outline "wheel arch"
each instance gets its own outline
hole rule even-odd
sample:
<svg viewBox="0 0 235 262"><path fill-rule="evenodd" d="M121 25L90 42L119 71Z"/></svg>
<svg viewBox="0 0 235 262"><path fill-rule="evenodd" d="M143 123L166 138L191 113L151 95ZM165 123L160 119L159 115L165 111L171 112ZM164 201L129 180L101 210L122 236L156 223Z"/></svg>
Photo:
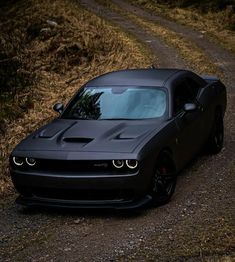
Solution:
<svg viewBox="0 0 235 262"><path fill-rule="evenodd" d="M171 161L173 163L171 163L174 170L175 172L176 170L176 164L174 159L174 155L173 152L170 147L165 147L160 150L156 159L156 166L158 162L162 155L164 155L164 154L168 156Z"/></svg>

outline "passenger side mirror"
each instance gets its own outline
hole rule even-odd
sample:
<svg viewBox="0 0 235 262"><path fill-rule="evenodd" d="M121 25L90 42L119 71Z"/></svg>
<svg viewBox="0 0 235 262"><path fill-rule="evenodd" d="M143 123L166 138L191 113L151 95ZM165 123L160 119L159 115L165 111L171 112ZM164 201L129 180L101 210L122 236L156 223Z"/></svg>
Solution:
<svg viewBox="0 0 235 262"><path fill-rule="evenodd" d="M61 103L57 103L53 106L53 110L59 113L60 115L62 113L64 109L64 105Z"/></svg>
<svg viewBox="0 0 235 262"><path fill-rule="evenodd" d="M197 105L194 103L186 103L184 106L184 111L187 112L192 112L196 110L197 109Z"/></svg>

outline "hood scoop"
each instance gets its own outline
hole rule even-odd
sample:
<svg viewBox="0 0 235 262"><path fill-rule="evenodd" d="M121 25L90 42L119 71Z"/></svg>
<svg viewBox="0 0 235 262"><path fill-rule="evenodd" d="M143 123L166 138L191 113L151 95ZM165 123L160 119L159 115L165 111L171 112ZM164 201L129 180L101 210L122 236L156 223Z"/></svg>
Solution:
<svg viewBox="0 0 235 262"><path fill-rule="evenodd" d="M66 137L68 138L63 138L63 141L69 143L78 143L87 144L91 142L92 141L94 140L92 138L78 137Z"/></svg>

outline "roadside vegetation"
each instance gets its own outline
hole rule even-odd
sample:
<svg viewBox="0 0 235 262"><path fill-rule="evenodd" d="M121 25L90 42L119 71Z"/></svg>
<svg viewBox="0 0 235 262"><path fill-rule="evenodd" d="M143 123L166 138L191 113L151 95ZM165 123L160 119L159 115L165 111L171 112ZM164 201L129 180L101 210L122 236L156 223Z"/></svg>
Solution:
<svg viewBox="0 0 235 262"><path fill-rule="evenodd" d="M185 25L191 26L212 38L229 50L235 53L235 0L207 0L203 1L189 0L179 0L175 1L171 0L128 0L132 3L148 10L159 15L165 16Z"/></svg>
<svg viewBox="0 0 235 262"><path fill-rule="evenodd" d="M0 2L0 23L1 27L0 44L0 168L0 196L12 190L8 168L8 160L9 154L15 145L28 134L44 123L56 116L51 109L52 105L58 101L66 103L75 91L85 82L91 78L106 72L118 69L144 67L149 64L149 59L143 51L143 47L125 34L103 20L79 7L77 1L61 0L50 1L42 0L20 0Z"/></svg>

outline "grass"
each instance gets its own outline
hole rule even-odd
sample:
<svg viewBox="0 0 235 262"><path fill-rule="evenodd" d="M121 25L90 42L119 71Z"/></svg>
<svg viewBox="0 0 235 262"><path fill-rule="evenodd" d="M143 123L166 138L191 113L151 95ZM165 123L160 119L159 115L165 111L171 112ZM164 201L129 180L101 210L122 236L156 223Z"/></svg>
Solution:
<svg viewBox="0 0 235 262"><path fill-rule="evenodd" d="M229 50L235 53L235 24L234 3L226 6L226 8L220 10L212 8L215 6L215 0L213 5L209 9L205 9L205 7L199 8L192 0L193 4L186 6L188 7L183 8L184 5L177 5L177 0L174 5L169 5L166 0L165 4L160 4L153 0L146 1L144 0L129 0L130 2L146 9L151 12L156 14L165 16L173 20L185 25L190 26L198 30L215 40Z"/></svg>
<svg viewBox="0 0 235 262"><path fill-rule="evenodd" d="M56 116L50 107L57 101L67 102L77 89L85 82L94 77L106 72L120 69L142 67L149 65L149 58L143 55L141 45L103 20L79 7L76 1L62 0L46 1L34 0L20 0L14 3L10 2L2 7L1 26L4 32L0 38L4 45L5 55L10 61L21 60L14 76L8 75L9 84L6 80L5 89L1 93L1 123L4 123L0 137L0 196L12 191L8 168L8 158L11 151L18 142L38 127ZM30 77L27 85L15 80L21 70Z"/></svg>

